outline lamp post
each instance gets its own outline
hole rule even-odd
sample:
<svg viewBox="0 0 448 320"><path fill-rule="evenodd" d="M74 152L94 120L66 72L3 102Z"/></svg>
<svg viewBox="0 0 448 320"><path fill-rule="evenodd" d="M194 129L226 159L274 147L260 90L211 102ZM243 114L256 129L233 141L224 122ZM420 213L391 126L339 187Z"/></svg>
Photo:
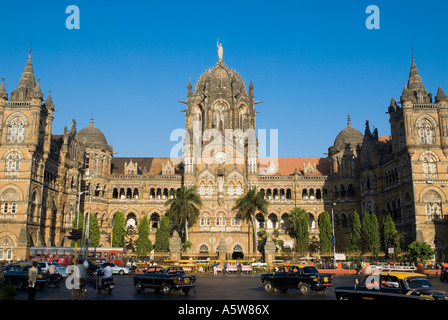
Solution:
<svg viewBox="0 0 448 320"><path fill-rule="evenodd" d="M92 190L93 179L93 175L86 179L88 179L90 180L89 191L89 208L88 212L87 221L85 229L85 259L89 258L88 257L88 248L90 237L90 220L91 210ZM98 188L94 190L96 191L100 191L104 189L101 188Z"/></svg>
<svg viewBox="0 0 448 320"><path fill-rule="evenodd" d="M336 265L336 258L335 241L335 235L334 218L334 207L336 204L337 203L333 203L332 208L332 237L334 257L334 262Z"/></svg>
<svg viewBox="0 0 448 320"><path fill-rule="evenodd" d="M79 230L79 219L80 207L80 203L81 195L84 193L88 192L89 191L85 191L81 192L80 192L78 197L77 212L77 221L76 230ZM76 267L77 257L77 245L78 241L75 241L75 249L74 260L74 264Z"/></svg>

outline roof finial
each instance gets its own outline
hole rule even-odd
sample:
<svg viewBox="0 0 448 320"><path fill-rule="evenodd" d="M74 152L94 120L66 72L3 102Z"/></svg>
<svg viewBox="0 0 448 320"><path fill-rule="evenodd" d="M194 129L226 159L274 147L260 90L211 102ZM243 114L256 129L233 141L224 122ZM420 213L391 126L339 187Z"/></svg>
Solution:
<svg viewBox="0 0 448 320"><path fill-rule="evenodd" d="M347 119L348 123L347 121L348 126L351 126L351 119L350 114L348 114Z"/></svg>
<svg viewBox="0 0 448 320"><path fill-rule="evenodd" d="M93 125L94 122L93 117L90 119L90 125Z"/></svg>
<svg viewBox="0 0 448 320"><path fill-rule="evenodd" d="M411 42L411 48L412 56L412 60L413 62L415 58L414 54L413 45L413 39Z"/></svg>
<svg viewBox="0 0 448 320"><path fill-rule="evenodd" d="M30 45L29 58L31 58L32 54L32 36L30 39Z"/></svg>

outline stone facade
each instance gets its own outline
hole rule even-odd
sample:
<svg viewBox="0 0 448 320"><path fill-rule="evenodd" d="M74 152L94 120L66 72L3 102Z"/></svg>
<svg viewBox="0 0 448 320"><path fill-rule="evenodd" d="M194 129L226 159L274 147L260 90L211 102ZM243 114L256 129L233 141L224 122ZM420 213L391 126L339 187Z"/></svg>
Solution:
<svg viewBox="0 0 448 320"><path fill-rule="evenodd" d="M268 216L257 215L257 228L277 229L286 245L294 246L288 214L297 205L308 211L310 236L318 239L318 218L321 211L334 212L336 225L346 228L350 212L374 212L381 218L390 212L399 230L404 233L403 246L414 240L426 241L438 250L438 259L445 259L448 244L445 213L448 208L447 193L444 187L447 183L448 123L447 98L440 86L434 101L423 85L413 58L409 78L398 104L393 98L387 110L391 127L391 137L379 136L376 130L371 131L367 120L364 134L352 127L349 116L347 126L337 137L326 158L262 158L258 156L258 141L255 135L256 105L262 101L254 101L254 86L251 80L248 90L240 75L221 60L201 75L194 88L188 82L185 114L186 132L181 158L130 158L116 157L105 136L93 123L77 132L76 121L60 135L52 133L53 113L55 109L50 92L45 100L35 79L31 54L17 88L8 96L3 80L0 86L0 180L0 260L25 258L30 245L68 246L67 236L78 208L83 212L97 212L102 246L109 246L114 216L119 211L124 211L127 225L137 226L145 215L150 222L151 241L160 222L167 209L164 204L172 191L183 185L196 185L204 203L197 223L189 228L189 239L193 245L188 250L189 255L206 257L226 254L228 258L254 255L251 230L247 222L241 221L233 208L236 200L252 186L264 191L270 203ZM91 195L79 191L93 189Z"/></svg>

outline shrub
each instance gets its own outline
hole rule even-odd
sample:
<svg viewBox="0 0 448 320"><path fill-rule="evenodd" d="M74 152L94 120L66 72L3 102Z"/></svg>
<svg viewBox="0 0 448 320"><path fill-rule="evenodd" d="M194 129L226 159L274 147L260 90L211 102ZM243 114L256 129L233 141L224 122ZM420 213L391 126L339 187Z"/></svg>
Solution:
<svg viewBox="0 0 448 320"><path fill-rule="evenodd" d="M17 294L17 289L15 286L9 285L5 285L7 286L0 287L0 300L10 300L14 298Z"/></svg>

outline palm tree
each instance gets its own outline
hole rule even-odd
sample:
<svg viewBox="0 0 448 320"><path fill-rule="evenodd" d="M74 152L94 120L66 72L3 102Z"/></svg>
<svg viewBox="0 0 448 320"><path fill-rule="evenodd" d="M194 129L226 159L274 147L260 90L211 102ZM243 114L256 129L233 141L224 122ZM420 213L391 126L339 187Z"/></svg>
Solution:
<svg viewBox="0 0 448 320"><path fill-rule="evenodd" d="M185 240L188 241L188 226L193 224L197 221L199 214L199 210L202 205L202 200L198 194L195 186L191 187L181 186L182 187L176 190L171 190L170 195L173 197L165 202L165 206L170 206L166 215L172 221L173 225L179 228L181 228L183 225L185 229Z"/></svg>
<svg viewBox="0 0 448 320"><path fill-rule="evenodd" d="M253 231L253 252L255 253L257 249L257 228L255 220L255 216L257 212L261 212L265 216L267 215L268 211L269 202L264 199L264 191L258 191L255 187L249 189L247 193L243 196L236 200L236 205L234 209L238 210L240 216L244 221L249 221L252 227Z"/></svg>

